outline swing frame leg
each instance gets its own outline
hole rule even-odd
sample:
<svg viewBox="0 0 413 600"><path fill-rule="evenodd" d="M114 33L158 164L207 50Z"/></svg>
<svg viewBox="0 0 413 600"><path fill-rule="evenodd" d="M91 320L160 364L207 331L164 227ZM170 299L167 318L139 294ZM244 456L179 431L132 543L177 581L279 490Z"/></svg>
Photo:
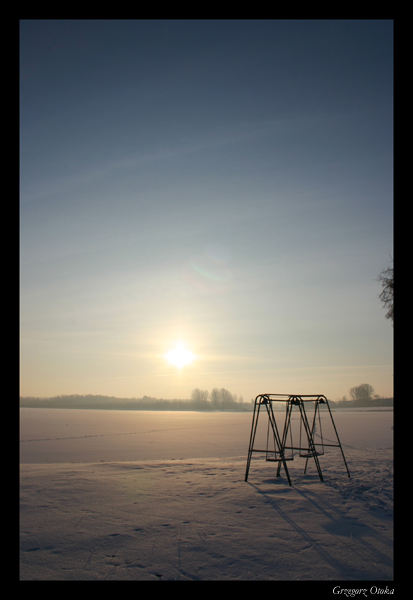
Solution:
<svg viewBox="0 0 413 600"><path fill-rule="evenodd" d="M315 428L316 424L317 414L318 412L319 424L320 428L323 451L320 453L322 454L324 453L323 438L322 439L321 423L319 406L322 401L318 400L317 400L315 404L315 407L313 419L311 430L311 435L313 442L314 440ZM308 464L308 458L310 457L306 457L305 467L304 470L304 474L306 474L306 472ZM319 454L317 452L317 459L318 461L318 456ZM315 446L315 441L314 443L314 448Z"/></svg>
<svg viewBox="0 0 413 600"><path fill-rule="evenodd" d="M328 401L324 402L326 403L330 416L335 432L340 449L347 473L347 474L350 479L350 473L345 457L344 453L335 424L331 411Z"/></svg>
<svg viewBox="0 0 413 600"><path fill-rule="evenodd" d="M254 409L252 422L251 429L249 446L248 453L246 469L245 476L245 482L247 482L254 444L256 433L260 408L260 403L257 404L257 398L254 404ZM258 410L257 408L258 405Z"/></svg>
<svg viewBox="0 0 413 600"><path fill-rule="evenodd" d="M272 405L270 402L266 404L266 407L270 423L273 433L276 445L278 449L280 455L280 459L278 462L277 473L278 477L282 462L288 481L289 485L292 486L292 485L289 473L284 454L284 444L281 442L275 418L273 411Z"/></svg>
<svg viewBox="0 0 413 600"><path fill-rule="evenodd" d="M256 435L257 427L261 404L265 405L274 438L276 450L280 456L280 461L283 465L290 487L292 485L284 455L284 448L281 442L279 434L271 403L269 399L257 400L263 396L256 398L254 405L253 419L252 421L249 446L245 476L245 482L247 482L248 478L251 461L254 445Z"/></svg>
<svg viewBox="0 0 413 600"><path fill-rule="evenodd" d="M308 443L308 447L309 451L314 459L319 477L321 481L324 481L314 442L313 437L313 432L310 428L307 417L303 401L300 399L298 403L301 415L302 421L306 432ZM308 458L307 456L306 461L304 472L305 473L307 468Z"/></svg>
<svg viewBox="0 0 413 600"><path fill-rule="evenodd" d="M286 413L284 426L283 433L282 442L281 442L283 450L285 449L288 433L289 428L291 434L291 420L292 406L289 402L286 405ZM277 472L276 476L278 477L280 476L281 466L281 461L278 461ZM291 445L292 447L292 442ZM285 454L284 457L285 459Z"/></svg>

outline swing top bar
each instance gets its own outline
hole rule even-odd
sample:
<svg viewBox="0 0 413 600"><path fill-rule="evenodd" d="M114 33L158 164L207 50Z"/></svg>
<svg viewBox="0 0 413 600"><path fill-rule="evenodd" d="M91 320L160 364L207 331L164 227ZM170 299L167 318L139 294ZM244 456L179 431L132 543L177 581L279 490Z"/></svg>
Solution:
<svg viewBox="0 0 413 600"><path fill-rule="evenodd" d="M324 403L328 400L324 395L320 394L310 395L284 394L261 394L256 397L255 402L262 403L264 404L268 402L278 401L282 402L286 402L297 403L300 401L306 402L307 401L319 401L320 403Z"/></svg>

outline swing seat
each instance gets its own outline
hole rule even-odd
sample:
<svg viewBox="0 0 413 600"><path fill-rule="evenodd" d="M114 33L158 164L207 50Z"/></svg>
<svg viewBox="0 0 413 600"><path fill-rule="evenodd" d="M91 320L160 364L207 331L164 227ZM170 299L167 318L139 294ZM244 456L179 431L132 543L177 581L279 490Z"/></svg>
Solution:
<svg viewBox="0 0 413 600"><path fill-rule="evenodd" d="M319 456L324 454L324 452L320 452L317 451L313 452L309 452L305 454L300 454L300 457L305 458L311 458L315 456Z"/></svg>
<svg viewBox="0 0 413 600"><path fill-rule="evenodd" d="M268 453L266 456L266 461L271 462L279 462L282 460L281 456L268 456ZM295 457L291 456L284 456L284 461L288 462L289 461L293 461Z"/></svg>

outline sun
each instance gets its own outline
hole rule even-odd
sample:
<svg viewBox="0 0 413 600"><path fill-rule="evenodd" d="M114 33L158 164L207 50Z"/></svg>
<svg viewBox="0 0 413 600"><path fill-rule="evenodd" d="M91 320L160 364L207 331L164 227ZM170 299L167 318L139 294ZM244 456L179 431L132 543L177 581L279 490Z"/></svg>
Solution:
<svg viewBox="0 0 413 600"><path fill-rule="evenodd" d="M195 357L189 350L184 347L182 343L178 343L176 346L165 355L166 360L172 365L173 365L180 369L189 364L192 363Z"/></svg>

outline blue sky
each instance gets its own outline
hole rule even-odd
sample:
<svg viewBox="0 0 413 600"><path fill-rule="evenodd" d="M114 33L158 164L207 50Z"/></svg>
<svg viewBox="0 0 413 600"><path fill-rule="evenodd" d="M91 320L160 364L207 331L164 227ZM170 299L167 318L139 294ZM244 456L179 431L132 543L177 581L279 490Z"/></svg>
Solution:
<svg viewBox="0 0 413 600"><path fill-rule="evenodd" d="M193 388L224 387L248 400L260 393L323 393L335 401L359 383L370 383L381 396L393 395L393 329L379 301L378 273L391 264L393 249L393 21L348 20L236 21L39 20L20 22L20 313L21 395L102 394L125 397L187 398ZM165 354L180 342L195 355L195 361L179 370L165 359Z"/></svg>

